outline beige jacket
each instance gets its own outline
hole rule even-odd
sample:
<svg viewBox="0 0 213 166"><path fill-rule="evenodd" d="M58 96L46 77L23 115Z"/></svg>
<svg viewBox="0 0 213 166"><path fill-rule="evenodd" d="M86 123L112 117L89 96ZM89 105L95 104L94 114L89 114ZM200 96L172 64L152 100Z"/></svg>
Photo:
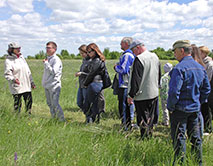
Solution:
<svg viewBox="0 0 213 166"><path fill-rule="evenodd" d="M152 53L147 50L141 54L137 56L139 60L143 66L144 69L142 79L140 85L139 90L134 98L135 101L138 101L152 99L158 96L159 92L159 84L158 86L159 80L159 67L160 63L159 59L155 53ZM131 68L130 73L130 78L129 82L131 82L132 76L133 68ZM128 94L130 91L130 84L128 84Z"/></svg>
<svg viewBox="0 0 213 166"><path fill-rule="evenodd" d="M204 58L203 61L205 65L205 67L208 77L209 81L211 81L213 73L213 61L211 57L208 56Z"/></svg>
<svg viewBox="0 0 213 166"><path fill-rule="evenodd" d="M32 77L31 72L27 63L25 59L21 54L19 58L14 54L10 55L7 55L5 62L5 68L4 75L5 77L8 81L11 94L20 94L26 92L31 92L31 84L34 84L33 81ZM18 79L20 83L20 85L14 83L16 79Z"/></svg>

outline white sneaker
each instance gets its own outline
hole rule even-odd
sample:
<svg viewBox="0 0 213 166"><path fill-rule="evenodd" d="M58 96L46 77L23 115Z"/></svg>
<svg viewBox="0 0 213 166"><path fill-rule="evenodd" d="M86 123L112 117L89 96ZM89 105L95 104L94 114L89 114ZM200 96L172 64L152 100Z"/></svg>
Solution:
<svg viewBox="0 0 213 166"><path fill-rule="evenodd" d="M207 133L203 133L204 136L209 136L211 134Z"/></svg>

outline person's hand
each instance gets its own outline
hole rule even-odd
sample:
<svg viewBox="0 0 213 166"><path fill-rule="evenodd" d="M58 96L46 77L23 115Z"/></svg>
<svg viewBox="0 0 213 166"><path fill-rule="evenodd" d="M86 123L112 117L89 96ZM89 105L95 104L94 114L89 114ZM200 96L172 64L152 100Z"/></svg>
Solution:
<svg viewBox="0 0 213 166"><path fill-rule="evenodd" d="M133 99L130 97L128 97L127 100L128 104L133 104Z"/></svg>
<svg viewBox="0 0 213 166"><path fill-rule="evenodd" d="M43 59L43 62L47 61L47 59Z"/></svg>
<svg viewBox="0 0 213 166"><path fill-rule="evenodd" d="M20 85L20 81L17 79L15 79L14 83Z"/></svg>
<svg viewBox="0 0 213 166"><path fill-rule="evenodd" d="M75 77L77 77L81 75L81 72L76 72L75 75Z"/></svg>
<svg viewBox="0 0 213 166"><path fill-rule="evenodd" d="M114 66L114 71L117 65L116 63Z"/></svg>
<svg viewBox="0 0 213 166"><path fill-rule="evenodd" d="M34 82L31 83L31 88L34 89L36 88L36 84L35 86Z"/></svg>

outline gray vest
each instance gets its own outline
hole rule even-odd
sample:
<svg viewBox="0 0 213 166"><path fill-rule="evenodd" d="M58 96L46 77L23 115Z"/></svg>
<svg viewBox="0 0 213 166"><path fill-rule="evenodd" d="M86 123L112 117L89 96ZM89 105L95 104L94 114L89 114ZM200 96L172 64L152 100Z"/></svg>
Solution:
<svg viewBox="0 0 213 166"><path fill-rule="evenodd" d="M160 63L158 58L157 55L146 50L141 54L137 56L144 68L142 79L139 90L134 98L136 101L152 99L158 96L159 92L158 86L159 74L159 67ZM130 76L130 83L131 81L132 71L132 67L131 69Z"/></svg>

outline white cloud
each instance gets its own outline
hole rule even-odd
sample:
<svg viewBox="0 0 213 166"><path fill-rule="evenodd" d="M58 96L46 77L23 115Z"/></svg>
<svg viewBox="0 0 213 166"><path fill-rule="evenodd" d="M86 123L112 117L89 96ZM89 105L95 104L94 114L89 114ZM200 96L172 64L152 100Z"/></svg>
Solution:
<svg viewBox="0 0 213 166"><path fill-rule="evenodd" d="M204 28L205 27L212 29L213 32L213 16L208 18L204 20L203 21Z"/></svg>
<svg viewBox="0 0 213 166"><path fill-rule="evenodd" d="M5 2L7 0L0 0L0 8L5 6L6 5Z"/></svg>
<svg viewBox="0 0 213 166"><path fill-rule="evenodd" d="M33 3L32 5L33 0L7 0L8 5L9 5L14 12L24 12L22 13L27 12L32 12L33 10Z"/></svg>
<svg viewBox="0 0 213 166"><path fill-rule="evenodd" d="M211 39L213 28L213 0L198 0L185 4L172 3L167 0L163 1L149 0L99 0L62 0L58 1L52 0L38 0L41 4L45 2L49 11L48 15L45 15L45 11L38 13L34 11L33 0L10 0L6 1L0 1L0 5L9 5L13 13L9 18L0 21L1 26L0 33L1 42L0 43L0 51L6 49L2 46L7 46L8 42L13 41L20 41L20 43L28 48L23 47L23 52L33 55L43 48L46 42L50 40L56 41L60 49L66 49L72 53L78 53L77 48L83 43L88 44L95 41L103 51L104 47L108 47L112 50L120 51L120 40L125 36L131 36L139 38L143 40L149 49L153 49L157 47L162 47L166 49L170 48L173 42L180 39L187 39L191 40L195 43L200 43L205 44L209 47L213 47Z"/></svg>

